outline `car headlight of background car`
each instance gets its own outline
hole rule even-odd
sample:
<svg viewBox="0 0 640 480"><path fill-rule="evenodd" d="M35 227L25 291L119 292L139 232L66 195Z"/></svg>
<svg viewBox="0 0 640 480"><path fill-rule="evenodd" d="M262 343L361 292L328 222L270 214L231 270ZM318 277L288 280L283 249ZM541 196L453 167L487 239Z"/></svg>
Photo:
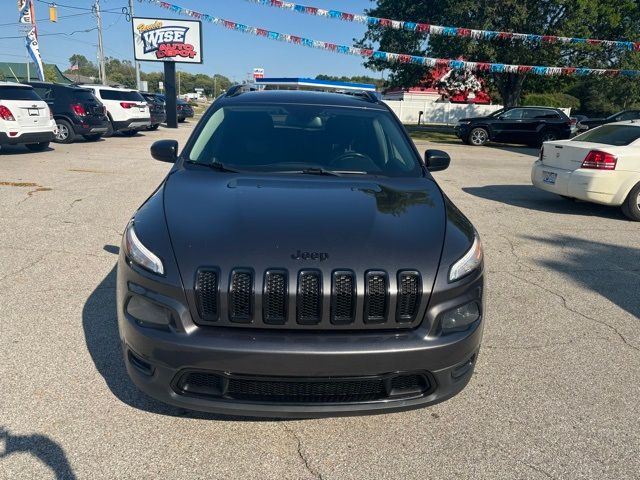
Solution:
<svg viewBox="0 0 640 480"><path fill-rule="evenodd" d="M134 222L132 219L127 226L123 240L123 245L124 251L128 259L137 265L153 273L160 275L164 275L164 267L162 261L141 242L137 236L134 227Z"/></svg>

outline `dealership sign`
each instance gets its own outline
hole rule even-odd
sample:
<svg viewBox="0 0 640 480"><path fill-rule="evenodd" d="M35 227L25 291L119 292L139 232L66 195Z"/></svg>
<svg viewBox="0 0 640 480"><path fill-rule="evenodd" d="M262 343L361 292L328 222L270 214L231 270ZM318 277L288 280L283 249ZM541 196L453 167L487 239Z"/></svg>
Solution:
<svg viewBox="0 0 640 480"><path fill-rule="evenodd" d="M181 20L134 17L133 22L133 30L135 59L139 61L159 61L164 62L168 61L184 63L202 63L202 37L201 22Z"/></svg>

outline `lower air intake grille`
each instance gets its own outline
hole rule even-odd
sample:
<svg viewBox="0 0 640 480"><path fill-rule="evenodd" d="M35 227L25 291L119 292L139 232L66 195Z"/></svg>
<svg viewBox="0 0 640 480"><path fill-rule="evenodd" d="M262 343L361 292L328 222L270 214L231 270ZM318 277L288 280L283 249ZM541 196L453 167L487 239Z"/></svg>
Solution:
<svg viewBox="0 0 640 480"><path fill-rule="evenodd" d="M322 307L322 280L320 272L312 271L304 271L299 274L298 283L297 310L297 323L305 325L316 324L321 321Z"/></svg>
<svg viewBox="0 0 640 480"><path fill-rule="evenodd" d="M385 272L367 272L366 277L365 307L364 316L365 323L384 323L387 319L388 297L388 280Z"/></svg>
<svg viewBox="0 0 640 480"><path fill-rule="evenodd" d="M253 284L253 277L252 272L243 270L233 270L231 278L231 287L229 293L229 309L230 319L232 322L245 323L251 322L252 316Z"/></svg>
<svg viewBox="0 0 640 480"><path fill-rule="evenodd" d="M382 376L343 378L319 378L315 379L295 378L282 378L270 379L262 377L242 377L204 372L182 373L174 387L180 394L202 396L250 402L261 402L289 404L342 403L371 402L403 398L414 398L426 395L432 390L432 384L426 374L398 374Z"/></svg>
<svg viewBox="0 0 640 480"><path fill-rule="evenodd" d="M353 323L355 319L356 295L354 274L350 272L334 272L333 276L332 299L332 308L331 323L340 325Z"/></svg>
<svg viewBox="0 0 640 480"><path fill-rule="evenodd" d="M211 322L218 320L218 271L202 269L198 271L196 281L196 295L199 313L202 319Z"/></svg>
<svg viewBox="0 0 640 480"><path fill-rule="evenodd" d="M264 322L270 324L285 324L287 320L288 289L288 280L287 273L283 271L269 271L265 272L263 303L263 312Z"/></svg>
<svg viewBox="0 0 640 480"><path fill-rule="evenodd" d="M415 272L400 272L398 275L398 294L397 321L402 322L412 322L416 317L420 305L421 287L421 281L419 273Z"/></svg>

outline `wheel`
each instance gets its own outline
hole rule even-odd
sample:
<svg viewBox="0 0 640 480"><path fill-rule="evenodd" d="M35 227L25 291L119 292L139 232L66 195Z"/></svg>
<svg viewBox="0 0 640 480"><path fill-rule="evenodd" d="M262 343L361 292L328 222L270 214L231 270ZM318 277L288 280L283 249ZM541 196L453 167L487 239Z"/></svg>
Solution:
<svg viewBox="0 0 640 480"><path fill-rule="evenodd" d="M180 123L184 123L186 120L186 118L178 118L178 122Z"/></svg>
<svg viewBox="0 0 640 480"><path fill-rule="evenodd" d="M137 130L125 130L121 132L122 135L127 137L131 137L137 134L138 133Z"/></svg>
<svg viewBox="0 0 640 480"><path fill-rule="evenodd" d="M153 124L155 125L150 125L148 128L148 130L157 130L159 128L159 124Z"/></svg>
<svg viewBox="0 0 640 480"><path fill-rule="evenodd" d="M546 130L542 132L541 132L540 136L539 145L541 145L546 142L553 141L558 139L558 135L555 131L551 130Z"/></svg>
<svg viewBox="0 0 640 480"><path fill-rule="evenodd" d="M621 207L622 210L625 216L634 221L640 221L640 183L637 183L631 190L627 198Z"/></svg>
<svg viewBox="0 0 640 480"><path fill-rule="evenodd" d="M107 130L102 136L105 138L109 138L113 136L114 132L113 124L112 121L109 121L107 126Z"/></svg>
<svg viewBox="0 0 640 480"><path fill-rule="evenodd" d="M487 129L478 127L471 130L468 141L471 145L476 146L482 146L486 144L489 139L489 135Z"/></svg>
<svg viewBox="0 0 640 480"><path fill-rule="evenodd" d="M83 135L84 139L91 142L99 140L102 136L102 134L89 134L87 135Z"/></svg>
<svg viewBox="0 0 640 480"><path fill-rule="evenodd" d="M39 142L41 143L30 144L26 144L25 147L31 151L35 152L39 152L43 151L49 147L50 143L51 142Z"/></svg>
<svg viewBox="0 0 640 480"><path fill-rule="evenodd" d="M67 121L63 119L56 120L58 132L55 138L54 137L54 142L64 144L72 143L74 139L74 133L72 125Z"/></svg>

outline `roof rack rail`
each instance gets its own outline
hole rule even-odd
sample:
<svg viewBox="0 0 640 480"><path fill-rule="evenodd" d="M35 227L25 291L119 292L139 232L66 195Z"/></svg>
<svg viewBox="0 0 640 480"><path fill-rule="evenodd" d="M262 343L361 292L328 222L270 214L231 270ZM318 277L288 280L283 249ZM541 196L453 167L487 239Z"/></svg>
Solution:
<svg viewBox="0 0 640 480"><path fill-rule="evenodd" d="M233 97L241 94L248 91L254 91L257 89L256 88L250 85L246 84L238 84L231 86L224 95L226 97Z"/></svg>

